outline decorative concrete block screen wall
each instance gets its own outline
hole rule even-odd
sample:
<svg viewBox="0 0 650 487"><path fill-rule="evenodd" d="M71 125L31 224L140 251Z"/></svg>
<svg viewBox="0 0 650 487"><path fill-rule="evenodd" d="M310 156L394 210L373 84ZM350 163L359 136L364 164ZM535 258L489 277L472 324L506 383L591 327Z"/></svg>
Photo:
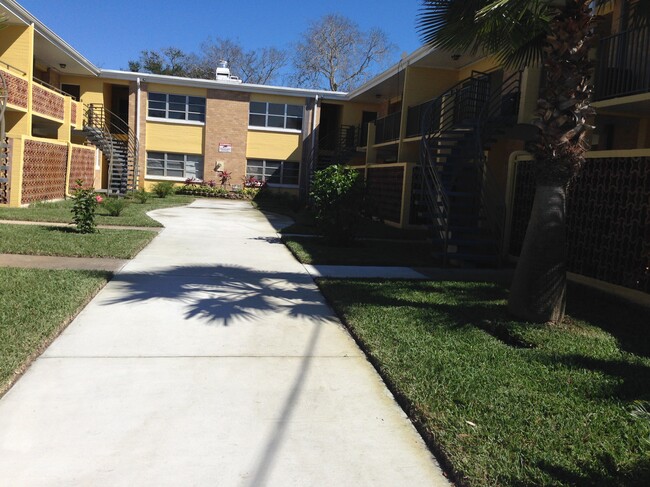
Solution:
<svg viewBox="0 0 650 487"><path fill-rule="evenodd" d="M93 187L94 183L94 175L95 153L95 149L86 149L79 147L72 147L71 155L69 183L68 188L68 192L71 193L76 189L76 180L82 180L84 187Z"/></svg>
<svg viewBox="0 0 650 487"><path fill-rule="evenodd" d="M32 107L35 112L60 120L64 120L64 97L61 95L38 85L33 85L32 94Z"/></svg>
<svg viewBox="0 0 650 487"><path fill-rule="evenodd" d="M582 171L570 187L567 203L568 271L621 286L650 293L650 156L636 157L593 158L587 159ZM522 161L517 164L517 179L513 207L513 219L510 249L511 255L519 255L532 205L534 186L532 174L533 161Z"/></svg>
<svg viewBox="0 0 650 487"><path fill-rule="evenodd" d="M25 204L37 201L59 199L65 197L65 190L67 167L67 145L56 144L26 139L24 143L24 161L22 181L22 194L21 203Z"/></svg>
<svg viewBox="0 0 650 487"><path fill-rule="evenodd" d="M7 103L26 109L28 106L28 84L27 80L19 77L3 69L3 75L7 83L8 95Z"/></svg>
<svg viewBox="0 0 650 487"><path fill-rule="evenodd" d="M397 223L401 223L401 215L403 186L405 166L388 166L386 167L376 166L368 168L366 181L370 208L373 215L382 219Z"/></svg>

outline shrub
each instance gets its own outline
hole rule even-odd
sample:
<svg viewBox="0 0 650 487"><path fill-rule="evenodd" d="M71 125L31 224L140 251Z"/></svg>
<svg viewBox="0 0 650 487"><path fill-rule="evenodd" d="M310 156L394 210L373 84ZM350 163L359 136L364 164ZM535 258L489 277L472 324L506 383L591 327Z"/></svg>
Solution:
<svg viewBox="0 0 650 487"><path fill-rule="evenodd" d="M128 205L128 201L123 198L115 197L109 197L103 201L102 205L106 210L110 216L119 216L122 212Z"/></svg>
<svg viewBox="0 0 650 487"><path fill-rule="evenodd" d="M311 196L315 212L316 220L323 235L332 243L340 245L348 243L354 239L361 214L361 210L363 203L363 184L359 172L347 166L335 165L316 172L312 186Z"/></svg>
<svg viewBox="0 0 650 487"><path fill-rule="evenodd" d="M170 195L174 193L174 184L169 181L162 181L155 184L152 188L153 192L160 198L165 198Z"/></svg>
<svg viewBox="0 0 650 487"><path fill-rule="evenodd" d="M73 203L71 211L73 214L73 220L76 225L77 231L84 234L96 232L95 215L97 205L103 201L102 197L96 194L93 188L85 188L81 179L76 179L76 188L72 197Z"/></svg>
<svg viewBox="0 0 650 487"><path fill-rule="evenodd" d="M141 189L132 193L132 197L139 203L143 204L146 203L149 198L150 194L145 190Z"/></svg>

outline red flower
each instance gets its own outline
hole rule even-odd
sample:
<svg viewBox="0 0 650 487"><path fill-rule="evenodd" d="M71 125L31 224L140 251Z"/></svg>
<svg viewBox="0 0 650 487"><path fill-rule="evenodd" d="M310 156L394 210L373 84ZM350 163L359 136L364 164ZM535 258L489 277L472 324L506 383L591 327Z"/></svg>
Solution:
<svg viewBox="0 0 650 487"><path fill-rule="evenodd" d="M101 204L103 201L103 199L101 195L97 195L96 194L95 199L98 204Z"/></svg>

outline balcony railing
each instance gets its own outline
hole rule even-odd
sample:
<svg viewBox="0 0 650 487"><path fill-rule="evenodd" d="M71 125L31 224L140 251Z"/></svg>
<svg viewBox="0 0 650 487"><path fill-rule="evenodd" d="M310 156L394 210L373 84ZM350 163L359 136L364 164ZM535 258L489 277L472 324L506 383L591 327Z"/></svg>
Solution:
<svg viewBox="0 0 650 487"><path fill-rule="evenodd" d="M599 46L599 62L596 83L596 99L601 100L646 92L650 91L650 31L647 26L622 32L602 39Z"/></svg>
<svg viewBox="0 0 650 487"><path fill-rule="evenodd" d="M399 139L400 133L401 110L388 115L375 121L376 128L375 139L375 144L379 144L392 141Z"/></svg>
<svg viewBox="0 0 650 487"><path fill-rule="evenodd" d="M406 138L421 136L423 133L423 116L431 106L435 109L436 99L414 106L408 108L407 118ZM431 115L433 120L438 120L440 117L439 108L436 113Z"/></svg>

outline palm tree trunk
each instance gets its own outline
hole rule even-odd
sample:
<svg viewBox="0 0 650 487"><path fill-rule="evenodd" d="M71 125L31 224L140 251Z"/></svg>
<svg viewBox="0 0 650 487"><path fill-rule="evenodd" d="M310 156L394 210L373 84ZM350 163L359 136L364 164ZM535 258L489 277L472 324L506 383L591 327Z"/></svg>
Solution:
<svg viewBox="0 0 650 487"><path fill-rule="evenodd" d="M508 306L511 313L524 320L535 322L559 322L564 318L566 295L566 242L565 209L566 185L562 183L554 184L545 183L537 186L532 210L521 253L511 288Z"/></svg>

